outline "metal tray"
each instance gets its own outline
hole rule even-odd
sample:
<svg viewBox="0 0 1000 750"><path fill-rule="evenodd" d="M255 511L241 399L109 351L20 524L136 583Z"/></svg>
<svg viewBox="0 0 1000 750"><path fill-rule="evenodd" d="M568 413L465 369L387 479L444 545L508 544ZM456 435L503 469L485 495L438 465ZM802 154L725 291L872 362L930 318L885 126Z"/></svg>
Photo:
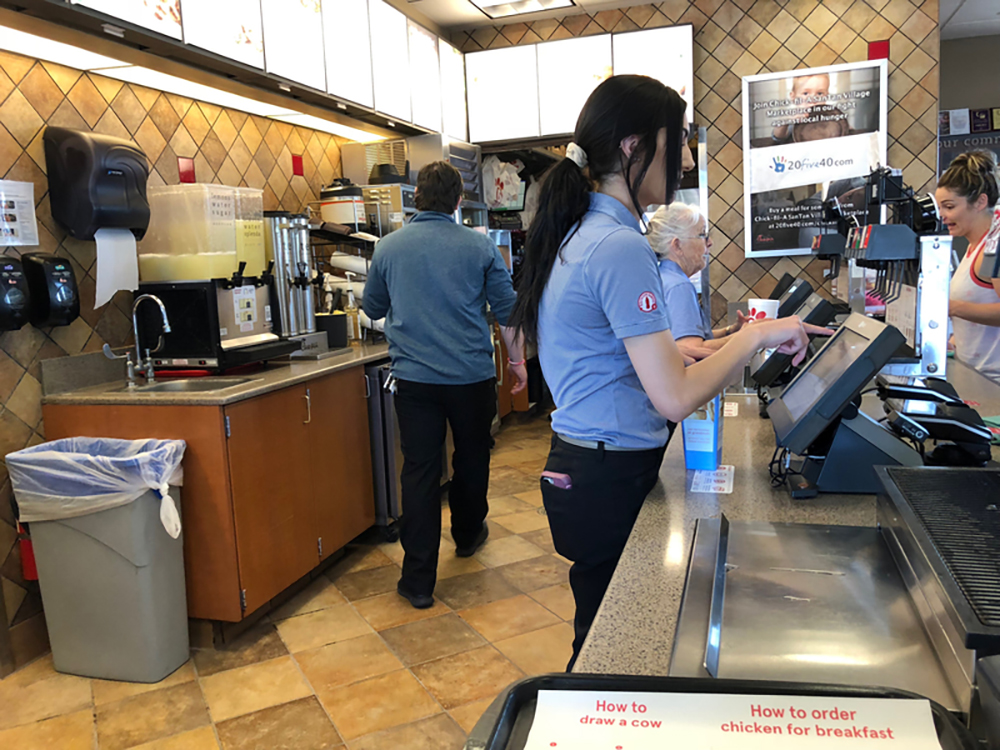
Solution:
<svg viewBox="0 0 1000 750"><path fill-rule="evenodd" d="M919 699L924 697L909 692L875 687L858 687L765 681L637 676L570 674L560 673L530 677L512 684L501 693L484 713L469 736L464 750L523 750L532 724L539 690L599 690L603 692L665 692L719 694L816 696L820 697ZM979 746L970 732L949 712L938 703L929 701L942 750L976 750Z"/></svg>

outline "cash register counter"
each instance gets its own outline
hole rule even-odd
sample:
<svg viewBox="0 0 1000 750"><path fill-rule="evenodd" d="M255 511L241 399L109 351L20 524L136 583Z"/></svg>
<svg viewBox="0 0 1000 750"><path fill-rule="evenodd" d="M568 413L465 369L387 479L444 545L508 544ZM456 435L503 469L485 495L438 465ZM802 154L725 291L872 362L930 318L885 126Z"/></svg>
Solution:
<svg viewBox="0 0 1000 750"><path fill-rule="evenodd" d="M682 441L679 429L669 447L660 472L660 480L645 502L596 619L575 666L574 672L638 675L668 675L696 519L715 517L724 512L729 520L874 527L876 518L875 495L824 495L808 500L792 500L784 487L772 488L767 469L776 445L771 421L759 418L757 396L727 395L725 401L739 403L739 416L725 418L722 463L735 466L733 494L690 493L693 472L685 471ZM955 360L948 360L948 379L964 399L980 403L976 410L984 417L1000 415L1000 387ZM881 405L873 394L866 396L865 412L881 415ZM1000 448L993 446L993 461L1000 461Z"/></svg>

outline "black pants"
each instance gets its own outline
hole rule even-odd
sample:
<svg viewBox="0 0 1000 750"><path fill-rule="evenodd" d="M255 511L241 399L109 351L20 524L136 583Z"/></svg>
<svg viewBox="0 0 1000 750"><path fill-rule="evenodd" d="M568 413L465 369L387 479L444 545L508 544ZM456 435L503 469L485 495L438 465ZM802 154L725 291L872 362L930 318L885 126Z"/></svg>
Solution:
<svg viewBox="0 0 1000 750"><path fill-rule="evenodd" d="M540 485L556 551L573 562L569 575L576 606L573 651L567 670L571 670L592 624L643 503L656 482L666 447L651 450L622 452L583 448L566 443L554 435L545 471L570 475L573 487L566 491L544 481Z"/></svg>
<svg viewBox="0 0 1000 750"><path fill-rule="evenodd" d="M454 441L453 472L449 493L453 538L458 547L470 546L480 532L488 512L487 497L489 478L492 421L496 412L496 383L494 379L467 385L435 385L399 380L394 403L401 435L401 447L404 460L401 474L402 506L400 537L405 552L401 584L410 594L431 595L435 586L441 528L440 482L447 420L451 427Z"/></svg>

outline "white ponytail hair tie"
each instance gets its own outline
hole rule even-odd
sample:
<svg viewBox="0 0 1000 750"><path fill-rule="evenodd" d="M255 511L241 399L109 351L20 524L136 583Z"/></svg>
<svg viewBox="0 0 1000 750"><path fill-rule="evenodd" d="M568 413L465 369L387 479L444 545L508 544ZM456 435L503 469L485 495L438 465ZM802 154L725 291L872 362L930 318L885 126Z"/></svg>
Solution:
<svg viewBox="0 0 1000 750"><path fill-rule="evenodd" d="M587 167L588 161L587 155L583 148L574 142L568 144L566 151L566 157L574 162L581 170Z"/></svg>

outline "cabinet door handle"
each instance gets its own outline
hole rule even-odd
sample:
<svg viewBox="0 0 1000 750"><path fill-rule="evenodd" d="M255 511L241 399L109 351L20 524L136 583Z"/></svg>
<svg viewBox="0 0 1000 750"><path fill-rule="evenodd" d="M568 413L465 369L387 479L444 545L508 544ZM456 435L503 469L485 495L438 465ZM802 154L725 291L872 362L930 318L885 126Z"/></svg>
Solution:
<svg viewBox="0 0 1000 750"><path fill-rule="evenodd" d="M371 386L368 373L363 376L364 380L366 392L365 396L366 400L371 398Z"/></svg>
<svg viewBox="0 0 1000 750"><path fill-rule="evenodd" d="M304 424L311 424L311 393L310 389L307 389L304 398L306 402L307 412L307 417Z"/></svg>
<svg viewBox="0 0 1000 750"><path fill-rule="evenodd" d="M502 357L502 350L498 342L494 342L494 347L497 358L498 368L500 374L498 386L502 387L504 383L506 367Z"/></svg>

